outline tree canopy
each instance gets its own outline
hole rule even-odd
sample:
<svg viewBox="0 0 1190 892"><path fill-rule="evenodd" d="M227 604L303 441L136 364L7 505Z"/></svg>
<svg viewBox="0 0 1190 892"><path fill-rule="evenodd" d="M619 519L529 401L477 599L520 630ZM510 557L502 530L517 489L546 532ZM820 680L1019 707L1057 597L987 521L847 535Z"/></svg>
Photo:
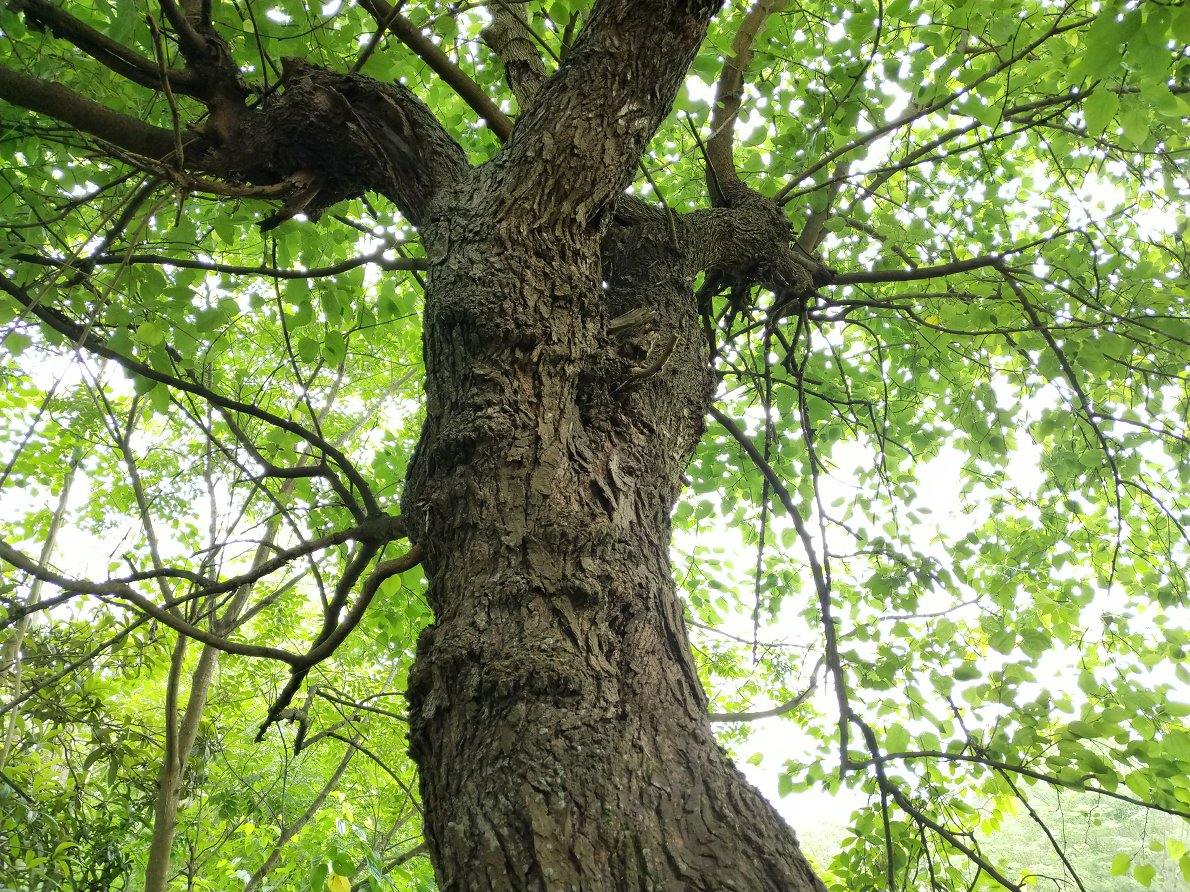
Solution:
<svg viewBox="0 0 1190 892"><path fill-rule="evenodd" d="M419 634L445 608L425 592L426 533L411 534L406 480L428 417L427 367L455 355L428 327L427 276L443 276L467 230L425 197L466 169L504 173L594 119L610 154L636 169L628 186L563 158L552 175L585 184L554 202L512 176L495 192L541 220L540 245L581 219L629 252L637 220L663 220L660 241L710 246L688 277L715 392L704 432L680 479L671 557L711 722L726 749L748 755L757 724L786 729L788 742L752 756L785 795L846 789L860 798L841 847L813 861L828 889L1090 888L1084 876L1190 877L1190 854L1176 837L1140 852L1071 845L1060 808L1190 819L1190 450L1190 48L1190 4L1086 0L729 1L705 24L706 4L665 2L705 21L672 107L649 107L628 82L653 76L648 50L620 60L616 17L650 4L583 0L478 3L123 0L10 0L0 13L0 715L0 887L16 889L433 889L404 698ZM627 399L689 360L681 336L647 307L602 320L629 360L584 387ZM1045 872L1003 856L994 839L1020 815L1057 857ZM612 486L590 485L612 515L628 485L610 462ZM657 67L685 37L658 18ZM725 215L761 203L776 219ZM603 289L616 287L604 242Z"/></svg>

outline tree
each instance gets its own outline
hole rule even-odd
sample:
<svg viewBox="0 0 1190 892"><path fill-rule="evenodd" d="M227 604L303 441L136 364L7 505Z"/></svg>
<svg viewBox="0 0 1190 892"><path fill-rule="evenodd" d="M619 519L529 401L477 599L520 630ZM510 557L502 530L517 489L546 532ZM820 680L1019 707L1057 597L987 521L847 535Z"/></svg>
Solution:
<svg viewBox="0 0 1190 892"><path fill-rule="evenodd" d="M1190 818L1185 685L1187 320L1186 131L1190 6L1158 2L802 4L700 0L330 4L10 0L3 17L3 295L7 604L5 794L33 802L48 770L95 794L89 770L110 759L108 783L139 791L104 832L118 841L140 820L140 848L115 843L112 872L143 864L145 889L165 889L175 875L216 888L196 802L235 783L208 775L204 745L224 750L227 769L321 744L299 815L263 795L252 806L272 841L221 856L243 884L287 887L286 849L340 785L406 784L399 738L374 696L403 689L426 848L440 889L823 889L792 831L731 764L710 723L746 720L752 698L801 725L816 747L784 765L781 786L853 784L871 794L842 853L817 871L837 888L1021 888L980 841L1015 806L1034 817L1077 886L1080 873L1026 792L1040 782ZM338 890L364 861L375 883L420 850L387 848L410 817L391 801L376 813L393 826L378 849L315 851L314 887ZM962 519L931 529L921 510L923 476L954 454ZM166 709L143 733L162 747L151 774L126 749L140 699L161 695ZM672 532L703 529L720 514L724 532L688 548L683 603L671 567ZM265 714L210 699L229 676L270 703ZM129 646L139 654L114 710L97 693ZM256 755L213 718L259 725ZM71 507L66 489L80 471L90 485L85 508ZM111 560L62 544L63 525ZM803 651L763 645L769 623ZM710 716L705 683L733 685ZM696 661L683 615L707 630ZM40 765L57 738L82 749ZM26 846L25 863L71 856ZM95 809L61 804L84 827ZM1078 682L1051 693L1045 672Z"/></svg>

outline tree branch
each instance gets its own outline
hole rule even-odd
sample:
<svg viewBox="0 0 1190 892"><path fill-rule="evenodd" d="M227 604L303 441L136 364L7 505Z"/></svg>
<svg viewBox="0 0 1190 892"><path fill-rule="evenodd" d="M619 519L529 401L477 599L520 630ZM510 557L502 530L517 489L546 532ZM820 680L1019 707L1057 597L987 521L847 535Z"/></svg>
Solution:
<svg viewBox="0 0 1190 892"><path fill-rule="evenodd" d="M711 134L706 143L707 185L713 206L724 207L735 203L746 190L739 178L735 168L733 151L734 129L742 103L744 75L751 63L756 38L770 16L781 12L788 4L789 0L756 0L744 19L732 42L733 56L725 61L717 83L710 126Z"/></svg>
<svg viewBox="0 0 1190 892"><path fill-rule="evenodd" d="M981 754L977 755L939 751L914 751L908 752L887 753L867 759L851 762L852 768L863 768L874 762L909 761L930 759L975 764L991 769L1006 771L1037 780L1052 786L1109 797L1132 805L1190 820L1190 809L1169 808L1100 787L1086 784L1081 781L1075 782L1064 781L1026 766L1003 762Z"/></svg>
<svg viewBox="0 0 1190 892"><path fill-rule="evenodd" d="M292 665L298 665L303 660L300 655L275 647L231 641L185 621L125 584L112 582L96 583L67 577L39 564L21 553L3 540L0 540L0 558L37 579L68 591L92 595L105 600L112 598L129 603L145 614L181 634L222 651L245 656L274 659Z"/></svg>
<svg viewBox="0 0 1190 892"><path fill-rule="evenodd" d="M428 268L428 260L420 257L386 259L383 250L351 258L329 266L304 269L282 269L263 266L248 266L150 253L123 255L104 254L87 260L89 264L98 266L150 264L223 273L233 275L253 276L286 280L297 279L315 279L339 274L364 265L373 264L387 271L400 271L423 270ZM69 265L67 261L38 254L23 253L14 256L20 261L50 266L60 266Z"/></svg>
<svg viewBox="0 0 1190 892"><path fill-rule="evenodd" d="M112 360L127 370L148 379L196 396L222 409L255 417L295 435L313 446L335 463L359 493L369 516L379 516L383 514L375 497L365 479L341 451L323 437L288 419L262 409L256 405L222 396L201 384L159 371L146 363L128 357L112 349L90 330L75 323L56 310L43 306L7 276L0 274L0 290L14 298L18 303L55 331L71 339L75 344L95 354Z"/></svg>
<svg viewBox="0 0 1190 892"><path fill-rule="evenodd" d="M550 77L518 120L494 174L497 200L508 209L532 207L538 227L546 228L556 224L582 231L601 225L633 177L646 144L669 111L684 76L705 36L709 21L722 0L599 0L559 72ZM565 177L540 178L532 173L542 169L567 172Z"/></svg>
<svg viewBox="0 0 1190 892"><path fill-rule="evenodd" d="M1044 34L968 84L941 97L924 107L912 107L903 115L856 137L838 149L825 155L804 170L790 176L788 183L778 191L774 198L783 205L798 184L845 155L921 118L947 107L957 100L977 89L979 85L996 76L1032 53L1047 40L1062 33L1084 26L1094 20L1088 17L1064 25L1056 24Z"/></svg>
<svg viewBox="0 0 1190 892"><path fill-rule="evenodd" d="M813 538L802 516L783 481L741 428L718 408L712 406L709 413L737 442L768 482L789 516L807 557L818 599L824 638L824 658L835 685L839 714L840 747L845 766L847 746L846 728L851 711L847 701L846 679L838 652L837 631L833 618L830 585L814 546Z"/></svg>
<svg viewBox="0 0 1190 892"><path fill-rule="evenodd" d="M765 710L749 712L729 713L710 713L707 718L713 723L735 723L756 721L780 716L792 711L804 703L814 692L817 688L818 682L818 673L823 661L821 656L813 668L809 685L802 691L789 700L775 707Z"/></svg>
<svg viewBox="0 0 1190 892"><path fill-rule="evenodd" d="M170 87L174 92L194 96L200 92L200 83L193 72L175 69L161 70L155 62L120 44L46 0L10 0L9 7L25 14L27 20L35 26L49 29L54 36L65 40L98 62L129 81L154 90L159 89L162 76L167 79Z"/></svg>
<svg viewBox="0 0 1190 892"><path fill-rule="evenodd" d="M129 152L159 161L164 161L173 157L176 143L174 130L149 125L138 119L112 110L65 87L0 66L0 98L14 105L45 115Z"/></svg>
<svg viewBox="0 0 1190 892"><path fill-rule="evenodd" d="M360 0L360 5L370 13L380 27L386 23L389 31L420 58L473 109L502 142L507 139L512 129L512 122L487 95L481 87L471 78L436 45L405 17L396 12L386 0Z"/></svg>
<svg viewBox="0 0 1190 892"><path fill-rule="evenodd" d="M181 8L172 0L160 0L160 6L165 16L177 34L183 55L190 61L204 54L207 49L207 43L204 37L197 31Z"/></svg>
<svg viewBox="0 0 1190 892"><path fill-rule="evenodd" d="M492 22L480 35L504 65L506 81L521 109L526 108L539 90L547 75L542 58L532 40L532 33L527 22L523 5L497 0L489 5Z"/></svg>
<svg viewBox="0 0 1190 892"><path fill-rule="evenodd" d="M356 557L340 582L335 600L325 610L323 629L310 651L305 655L300 665L295 665L289 679L271 707L256 736L258 742L262 740L268 729L288 706L313 666L330 656L352 630L358 625L371 601L384 581L421 563L424 549L416 543L404 556L379 563L366 580L358 598L341 622L335 623L334 619L346 594L354 583L353 574L361 571L377 549L366 549Z"/></svg>

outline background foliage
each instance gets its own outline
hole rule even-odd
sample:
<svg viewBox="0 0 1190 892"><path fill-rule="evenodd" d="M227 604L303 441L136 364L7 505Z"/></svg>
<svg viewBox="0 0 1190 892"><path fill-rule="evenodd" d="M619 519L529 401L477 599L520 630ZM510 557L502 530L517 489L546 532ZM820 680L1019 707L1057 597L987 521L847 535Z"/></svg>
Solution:
<svg viewBox="0 0 1190 892"><path fill-rule="evenodd" d="M734 153L749 186L784 199L801 247L838 272L810 306L781 308L773 295L701 282L722 389L675 521L675 564L724 745L760 764L782 795L825 789L857 803L841 841L815 855L833 888L968 889L1031 884L1105 890L1190 884L1185 818L1190 817L1187 393L1190 7L1184 3L910 0L774 3L755 41ZM341 450L383 506L394 514L422 412L417 234L386 204L363 199L260 233L273 205L157 174L53 121L0 104L0 339L0 539L72 579L143 576L135 588L196 625L221 616L234 640L304 650L353 548L346 543L305 554L257 583L231 615L231 593L187 600L187 580L162 568L230 578L271 554L354 523L329 475L269 476L269 468L312 466L309 430ZM288 673L279 662L233 654L220 660L182 780L173 863L177 889L429 889L433 876L420 852L416 780L404 750L400 692L427 609L416 569L385 582L358 630L310 674L287 719L253 740ZM139 888L168 737L193 685L202 650L118 595L41 586L12 564L1 564L0 888ZM358 3L243 0L215 5L217 23L250 84L275 89L284 55L347 71L377 26ZM703 155L715 87L748 7L730 2L715 22L674 111L647 151L634 191L679 212L706 204ZM197 104L136 86L28 20L17 3L0 12L1 62L167 128L196 118ZM362 70L414 88L478 164L498 150L497 139L415 50L386 35ZM400 12L512 115L517 109L482 35L485 7L408 2ZM176 56L145 2L80 0L69 14L147 58ZM566 0L526 5L547 66L563 55L589 4ZM56 330L35 305L71 323Z"/></svg>

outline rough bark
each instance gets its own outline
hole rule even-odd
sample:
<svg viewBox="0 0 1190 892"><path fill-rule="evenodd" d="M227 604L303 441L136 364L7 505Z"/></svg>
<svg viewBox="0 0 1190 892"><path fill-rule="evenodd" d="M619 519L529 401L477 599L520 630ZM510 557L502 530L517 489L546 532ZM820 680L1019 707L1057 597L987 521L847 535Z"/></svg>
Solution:
<svg viewBox="0 0 1190 892"><path fill-rule="evenodd" d="M408 490L406 510L417 519L437 622L423 635L409 693L413 754L421 768L427 839L443 890L664 889L819 890L792 833L716 747L687 642L668 560L669 520L684 463L701 433L711 382L689 276L692 260L674 246L665 227L633 227L608 237L602 264L587 239L554 255L493 235L489 208L473 195L453 207L454 250L433 270L427 302L426 354L429 365L429 418ZM654 311L653 332L619 337L608 333L607 319L643 306ZM659 343L677 337L672 353L656 374L643 380L632 377Z"/></svg>
<svg viewBox="0 0 1190 892"><path fill-rule="evenodd" d="M423 235L431 262L425 318L428 418L409 476L403 512L422 547L435 623L422 635L409 689L411 752L421 768L426 837L442 890L821 890L789 829L715 746L668 564L671 516L685 463L700 436L713 384L690 282L703 264L727 261L711 217L667 225L664 214L611 227L611 211L647 139L664 115L710 11L691 3L600 3L568 62L534 97L501 156L440 196ZM751 227L788 241L788 227L763 216ZM650 52L632 53L647 28ZM615 324L630 313L640 322L632 328Z"/></svg>

